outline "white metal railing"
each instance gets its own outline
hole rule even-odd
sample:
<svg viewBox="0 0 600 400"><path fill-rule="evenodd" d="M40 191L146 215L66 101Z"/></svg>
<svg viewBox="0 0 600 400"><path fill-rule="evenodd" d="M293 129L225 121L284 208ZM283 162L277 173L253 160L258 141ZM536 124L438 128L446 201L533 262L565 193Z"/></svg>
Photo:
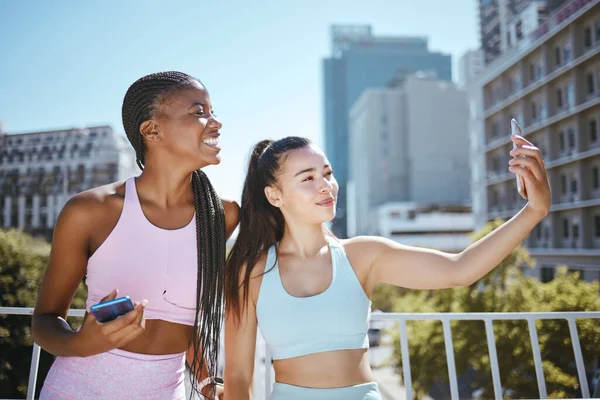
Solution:
<svg viewBox="0 0 600 400"><path fill-rule="evenodd" d="M406 322L418 320L437 320L442 322L452 400L459 400L458 385L450 323L452 321L477 320L484 321L491 367L495 400L503 400L502 391L495 340L492 323L499 320L526 320L528 324L540 399L547 399L547 393L537 332L535 321L546 319L567 319L574 352L578 375L583 398L590 398L587 378L575 319L600 319L600 312L551 312L529 313L509 312L507 313L373 313L371 319L382 321L395 321L399 323L402 360L403 379L406 392L405 396L408 400L413 398ZM273 381L271 368L266 368L265 385L265 394L270 393ZM267 348L266 362L269 367L271 358ZM595 391L600 391L600 382ZM600 396L599 392L594 395Z"/></svg>
<svg viewBox="0 0 600 400"><path fill-rule="evenodd" d="M436 320L442 322L451 394L452 399L459 399L458 385L450 323L452 321L478 320L484 322L490 360L495 399L499 400L503 398L494 333L492 325L494 321L507 320L526 320L528 325L540 398L547 398L546 384L543 369L538 337L535 322L539 320L550 319L563 319L567 321L571 338L580 386L583 398L590 398L588 383L576 323L576 319L600 319L600 312L534 312L530 313L509 312L505 313L373 313L370 319L381 321L394 321L399 323L403 376L407 399L412 399L412 383L406 322L420 320ZM40 347L34 343L33 347L27 394L27 400L34 398L40 357ZM273 382L271 363L271 357L267 348L267 353L265 359L265 396L269 395ZM18 315L31 316L34 308L8 307L0 307L0 315ZM83 317L85 310L79 309L71 309L67 315L74 317ZM600 397L600 381L596 388L594 395Z"/></svg>

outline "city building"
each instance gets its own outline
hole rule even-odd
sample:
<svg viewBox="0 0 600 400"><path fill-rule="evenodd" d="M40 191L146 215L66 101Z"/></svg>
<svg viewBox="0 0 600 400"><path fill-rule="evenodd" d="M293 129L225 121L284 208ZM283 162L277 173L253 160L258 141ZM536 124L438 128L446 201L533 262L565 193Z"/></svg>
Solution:
<svg viewBox="0 0 600 400"><path fill-rule="evenodd" d="M529 45L532 32L545 22L549 15L561 6L566 0L479 0L480 31L481 43L485 64L489 64L500 56L515 48L522 48Z"/></svg>
<svg viewBox="0 0 600 400"><path fill-rule="evenodd" d="M73 129L17 134L0 134L0 227L17 227L49 238L58 214L69 197L84 190L119 180L137 173L139 170L135 163L135 153L125 137L117 134L108 126L99 126L82 129Z"/></svg>
<svg viewBox="0 0 600 400"><path fill-rule="evenodd" d="M545 281L552 279L555 267L562 264L581 271L584 280L600 279L600 4L600 0L572 0L563 4L553 13L531 35L531 44L499 58L487 66L480 82L483 92L483 105L482 122L485 132L483 137L486 166L485 188L487 192L487 206L486 219L510 218L526 203L517 193L514 175L508 172L509 151L513 148L510 139L510 119L516 117L526 138L539 147L544 158L553 194L553 201L550 213L534 230L525 242L532 256L537 259L538 268L532 272Z"/></svg>
<svg viewBox="0 0 600 400"><path fill-rule="evenodd" d="M350 113L350 176L348 202L348 232L350 236L375 233L378 222L371 214L384 203L395 202L422 204L459 205L465 207L470 201L469 141L467 125L468 117L466 94L452 83L438 79L429 74L399 71L387 88L366 89L355 102Z"/></svg>
<svg viewBox="0 0 600 400"><path fill-rule="evenodd" d="M386 237L404 245L423 247L453 253L459 253L468 247L472 242L470 235L474 229L473 215L469 206L451 205L426 204L391 202L379 206L373 214L373 218L376 223L376 229L373 234Z"/></svg>
<svg viewBox="0 0 600 400"><path fill-rule="evenodd" d="M365 89L386 87L399 69L407 69L411 71L423 71L434 74L441 80L449 81L452 79L450 55L429 51L428 46L428 39L421 37L374 36L369 25L359 25L339 26L332 26L332 55L324 60L323 68L324 74L324 104L325 150L332 164L340 186L338 201L338 212L332 226L333 232L342 237L347 235L346 225L347 217L347 183L350 178L349 171L350 160L348 144L349 140L348 121L350 108Z"/></svg>

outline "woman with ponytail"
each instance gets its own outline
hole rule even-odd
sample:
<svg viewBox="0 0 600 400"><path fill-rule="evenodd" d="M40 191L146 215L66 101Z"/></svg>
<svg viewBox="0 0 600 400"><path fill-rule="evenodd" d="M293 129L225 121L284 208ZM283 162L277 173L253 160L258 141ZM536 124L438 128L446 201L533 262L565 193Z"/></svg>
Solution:
<svg viewBox="0 0 600 400"><path fill-rule="evenodd" d="M172 71L145 75L130 86L123 101L122 115L125 132L135 151L137 164L142 171L139 176L80 193L66 202L55 227L50 260L42 282L32 324L34 341L56 357L42 389L41 399L152 399L169 400L185 398L184 372L186 360L191 369L192 390L212 400L222 391L216 380L217 360L222 322L225 255L225 241L237 226L239 208L236 203L220 199L201 168L221 163L219 141L221 122L216 119L208 92L200 81L184 73ZM86 313L81 329L73 331L65 321L75 290L84 276L88 287L87 309L94 304L120 296L128 296L136 303L134 310L109 322L98 322L92 313Z"/></svg>
<svg viewBox="0 0 600 400"><path fill-rule="evenodd" d="M402 245L382 237L361 237L339 240L327 231L323 224L334 219L338 187L330 164L322 150L306 139L295 137L259 142L252 151L242 196L240 227L238 237L227 260L226 278L225 369L225 393L228 399L249 400L253 374L257 326L261 330L274 361L275 381L270 400L377 400L382 399L372 375L367 355L371 297L375 284L384 283L415 289L440 289L473 284L491 270L519 244L549 211L551 197L545 167L538 149L521 137L515 136L512 140L517 144L509 170L524 178L529 202L517 215L493 232L458 254Z"/></svg>

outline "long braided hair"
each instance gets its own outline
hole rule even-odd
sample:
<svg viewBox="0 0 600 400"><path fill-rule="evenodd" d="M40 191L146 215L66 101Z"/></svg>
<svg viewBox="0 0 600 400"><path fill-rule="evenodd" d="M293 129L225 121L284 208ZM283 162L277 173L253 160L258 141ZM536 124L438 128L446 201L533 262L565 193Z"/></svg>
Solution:
<svg viewBox="0 0 600 400"><path fill-rule="evenodd" d="M223 294L226 240L224 208L221 201L204 172L199 169L192 173L192 187L196 211L197 252L198 256L195 321L192 335L190 339L193 346L194 358L190 366L191 374L192 393L198 392L196 377L206 366L210 376L216 376L218 365L218 359L223 312ZM136 163L143 171L145 163L145 143L139 128L142 123L155 117L160 111L160 107L176 90L194 88L200 81L184 73L172 71L147 75L134 82L129 88L123 101L122 116L125 132L136 153ZM216 387L212 386L213 395Z"/></svg>

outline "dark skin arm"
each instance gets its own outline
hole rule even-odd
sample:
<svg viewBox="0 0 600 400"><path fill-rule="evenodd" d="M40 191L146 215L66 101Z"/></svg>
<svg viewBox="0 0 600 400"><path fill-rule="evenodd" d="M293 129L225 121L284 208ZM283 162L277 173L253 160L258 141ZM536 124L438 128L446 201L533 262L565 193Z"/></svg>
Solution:
<svg viewBox="0 0 600 400"><path fill-rule="evenodd" d="M144 329L143 312L144 305L136 305L135 310L110 322L100 324L91 313L87 315L79 332L73 331L66 321L66 316L78 286L85 273L89 252L90 231L97 221L102 209L100 195L96 192L89 191L77 195L69 200L59 215L54 231L52 247L49 262L40 289L32 320L32 334L34 341L47 351L58 356L88 356L101 353L124 345L142 333ZM113 292L104 298L107 299L116 297L117 293Z"/></svg>

